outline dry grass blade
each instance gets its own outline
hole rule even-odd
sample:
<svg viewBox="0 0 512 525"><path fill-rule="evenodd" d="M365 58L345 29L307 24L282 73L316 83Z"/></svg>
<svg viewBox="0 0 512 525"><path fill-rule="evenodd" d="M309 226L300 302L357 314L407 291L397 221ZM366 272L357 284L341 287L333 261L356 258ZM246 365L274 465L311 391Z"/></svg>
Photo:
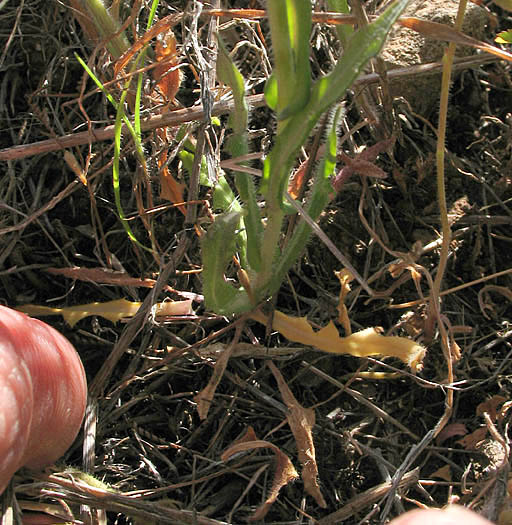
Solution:
<svg viewBox="0 0 512 525"><path fill-rule="evenodd" d="M476 48L494 55L500 58L508 61L512 61L512 55L506 51L497 47L470 37L459 31L447 25L435 22L423 20L412 17L400 19L400 25L416 31L428 37L454 43L458 45L464 45Z"/></svg>
<svg viewBox="0 0 512 525"><path fill-rule="evenodd" d="M332 525L338 523L342 523L347 519L384 497L392 488L392 482L385 482L366 491L352 498L343 505L343 507L323 518L318 521L318 525ZM406 489L415 484L419 478L419 469L417 468L403 475L398 486L400 490Z"/></svg>

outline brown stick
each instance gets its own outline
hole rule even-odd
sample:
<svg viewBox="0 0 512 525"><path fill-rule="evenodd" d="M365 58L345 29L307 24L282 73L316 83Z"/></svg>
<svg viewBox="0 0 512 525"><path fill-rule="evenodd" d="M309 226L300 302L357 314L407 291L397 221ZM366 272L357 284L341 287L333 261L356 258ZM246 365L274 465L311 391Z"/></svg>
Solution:
<svg viewBox="0 0 512 525"><path fill-rule="evenodd" d="M90 131L69 134L59 137L29 144L20 145L0 150L0 161L13 160L44 153L61 150L81 145L112 139L114 135L114 125L110 125L103 128L97 128ZM142 131L148 131L167 126L174 126L193 121L202 121L204 114L202 106L181 109L150 117L141 123ZM430 74L440 70L442 66L441 62L395 69L388 72L388 78L392 80L422 74ZM456 61L455 67L461 69L498 60L493 55L487 56L463 58ZM228 113L233 110L235 103L231 100L217 103L213 107L211 114L215 116ZM354 85L360 87L380 81L379 75L373 73L360 76ZM250 107L260 107L265 105L264 95L251 95L247 100ZM128 132L123 125L123 133Z"/></svg>

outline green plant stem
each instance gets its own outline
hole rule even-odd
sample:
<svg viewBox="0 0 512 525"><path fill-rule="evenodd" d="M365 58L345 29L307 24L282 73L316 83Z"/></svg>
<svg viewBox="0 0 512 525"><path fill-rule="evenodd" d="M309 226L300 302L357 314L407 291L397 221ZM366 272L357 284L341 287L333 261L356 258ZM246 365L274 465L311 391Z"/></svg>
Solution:
<svg viewBox="0 0 512 525"><path fill-rule="evenodd" d="M114 58L118 58L130 48L130 44L124 33L120 31L120 24L111 14L105 6L102 0L86 0L86 5L89 12L101 37L105 40L107 48Z"/></svg>

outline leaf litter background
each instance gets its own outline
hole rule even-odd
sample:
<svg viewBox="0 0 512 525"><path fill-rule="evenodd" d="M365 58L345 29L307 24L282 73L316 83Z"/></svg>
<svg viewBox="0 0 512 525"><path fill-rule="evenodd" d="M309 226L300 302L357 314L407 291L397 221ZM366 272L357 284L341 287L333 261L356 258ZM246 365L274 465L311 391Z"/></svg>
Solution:
<svg viewBox="0 0 512 525"><path fill-rule="evenodd" d="M462 355L455 365L456 384L445 387L446 364L436 335L429 344L423 371L415 378L401 362L328 355L290 343L260 325L216 317L202 308L199 245L193 226L160 194L159 157L168 148L169 170L186 188L188 181L175 159L174 131L143 134L152 180L143 180L128 139L123 142L121 201L138 239L149 246L148 227L158 254L154 257L131 244L117 219L111 177L112 141L100 141L70 149L82 170L87 166L88 187L79 182L60 151L0 163L0 298L11 307L29 303L56 308L121 299L143 303L135 317L115 323L98 316L82 318L72 329L60 318L46 318L75 344L85 364L91 388L91 414L97 433L85 443L87 463L82 461L82 436L65 459L66 464L88 470L111 488L92 488L92 481L71 482L75 474L57 474L34 483L30 475L19 475L17 497L54 502L61 497L80 517L79 502L108 512L91 512L93 522L134 523L242 523L266 509L265 523L362 523L379 523L418 505L439 506L456 499L494 518L507 500L503 486L508 474L508 402L510 398L510 273L464 288L464 284L510 269L511 177L510 67L497 61L459 73L452 88L448 141L447 187L454 239L445 284L443 314ZM423 339L429 318L409 274L390 275L389 268L394 259L376 240L395 252L410 253L433 276L437 270L439 220L435 195L434 138L435 113L417 116L398 100L384 120L396 120L402 130L392 158L374 146L377 156L363 153L383 139L384 128L365 126L355 97L349 97L342 133L360 127L343 146L345 171L351 159L373 163L371 169L388 177L363 180L356 173L344 183L319 224L382 298L371 300L355 283L344 301L354 330L381 325L387 333ZM85 76L73 53L89 59L93 52L68 8L60 2L27 0L0 9L1 54L0 59L0 148L5 148L111 124L116 114ZM305 316L319 327L338 316L339 282L333 272L341 268L316 237L276 298L278 309L291 315ZM249 94L261 94L272 56L265 22L220 21L223 36L246 80ZM193 48L207 43L209 18L193 19L194 2L170 2L159 7L158 18L188 9L176 32L183 63L192 64L205 79L213 78ZM333 29L317 24L312 35L312 58L318 71L326 71L339 51ZM253 107L250 122L253 151L266 152L275 124L265 107ZM209 383L214 363L223 356L227 363L204 421L198 415L195 396ZM166 299L193 299L193 315L155 316L151 306ZM201 103L200 87L187 65L177 99L183 108ZM436 441L421 443L443 414L447 387L456 391L452 418ZM99 50L92 63L98 76L111 79L113 63ZM208 130L207 150L215 159L224 134L222 127ZM510 16L492 6L498 17L487 38L511 26ZM284 483L310 467L316 498L307 495L304 479ZM144 118L162 111L147 90ZM225 3L222 7L265 7L256 1ZM210 220L204 205L197 206L198 222L206 226ZM93 269L57 274L49 268ZM310 439L314 440L316 463L304 456L311 452ZM196 121L189 122L192 136L202 132ZM302 439L292 426L302 418ZM142 10L136 25L142 29L147 10ZM143 221L138 218L142 208L153 210ZM207 188L200 188L199 199L209 199ZM219 87L214 97L230 97ZM229 346L238 330L241 342ZM359 207L372 230L364 227ZM213 60L202 46L203 60ZM411 301L410 308L392 308ZM272 506L264 502L277 495Z"/></svg>

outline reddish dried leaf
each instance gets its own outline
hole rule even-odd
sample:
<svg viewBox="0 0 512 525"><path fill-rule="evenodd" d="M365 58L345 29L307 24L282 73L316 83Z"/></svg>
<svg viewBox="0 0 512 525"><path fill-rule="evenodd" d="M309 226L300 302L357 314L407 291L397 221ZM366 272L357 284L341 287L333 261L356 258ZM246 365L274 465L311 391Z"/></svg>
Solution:
<svg viewBox="0 0 512 525"><path fill-rule="evenodd" d="M221 457L222 461L227 461L230 457L239 452L249 450L253 450L259 448L269 448L274 451L276 458L276 464L273 483L267 500L258 508L250 519L250 521L254 521L263 519L272 505L277 499L280 489L291 481L297 479L298 475L293 465L287 455L282 452L278 447L271 443L263 440L247 441L243 438L224 451Z"/></svg>
<svg viewBox="0 0 512 525"><path fill-rule="evenodd" d="M95 268L73 267L71 268L48 268L44 271L56 275L61 275L68 278L92 282L99 284L106 284L120 286L129 286L153 288L157 282L153 279L143 279L132 277L123 272L119 272L103 268ZM163 290L169 292L174 293L185 298L197 301L203 301L202 296L194 293L176 290L168 285L164 285Z"/></svg>
<svg viewBox="0 0 512 525"><path fill-rule="evenodd" d="M268 365L272 372L277 382L282 397L290 412L287 418L288 422L296 441L298 452L298 456L302 466L302 477L305 489L315 500L322 508L326 508L327 505L320 490L317 479L318 475L318 469L316 461L314 444L312 434L312 429L315 423L315 414L313 409L307 409L300 405L287 385L282 375L272 361L268 361Z"/></svg>
<svg viewBox="0 0 512 525"><path fill-rule="evenodd" d="M436 444L440 445L446 440L452 437L457 436L463 436L468 433L467 429L465 425L461 423L453 423L444 427L442 431L439 434L436 439Z"/></svg>
<svg viewBox="0 0 512 525"><path fill-rule="evenodd" d="M342 153L339 156L346 164L335 177L333 183L334 188L338 193L343 186L354 173L382 178L387 176L385 172L379 168L373 163L379 154L389 149L395 143L393 138L380 141L372 146L366 148L353 159Z"/></svg>
<svg viewBox="0 0 512 525"><path fill-rule="evenodd" d="M468 450L474 450L477 448L477 444L485 438L487 434L487 427L481 427L476 430L470 434L459 440L456 443L462 446Z"/></svg>
<svg viewBox="0 0 512 525"><path fill-rule="evenodd" d="M120 57L115 66L114 73L116 78L124 68L129 63L136 53L146 46L149 42L151 40L158 35L167 31L175 25L184 15L181 13L166 16L153 25L150 30L149 30L137 40L127 52Z"/></svg>
<svg viewBox="0 0 512 525"><path fill-rule="evenodd" d="M120 286L131 286L153 288L156 282L154 279L146 279L134 278L123 272L114 271L103 268L95 268L73 267L71 268L48 268L44 270L51 274L64 276L73 279L87 281L99 284L108 284Z"/></svg>

